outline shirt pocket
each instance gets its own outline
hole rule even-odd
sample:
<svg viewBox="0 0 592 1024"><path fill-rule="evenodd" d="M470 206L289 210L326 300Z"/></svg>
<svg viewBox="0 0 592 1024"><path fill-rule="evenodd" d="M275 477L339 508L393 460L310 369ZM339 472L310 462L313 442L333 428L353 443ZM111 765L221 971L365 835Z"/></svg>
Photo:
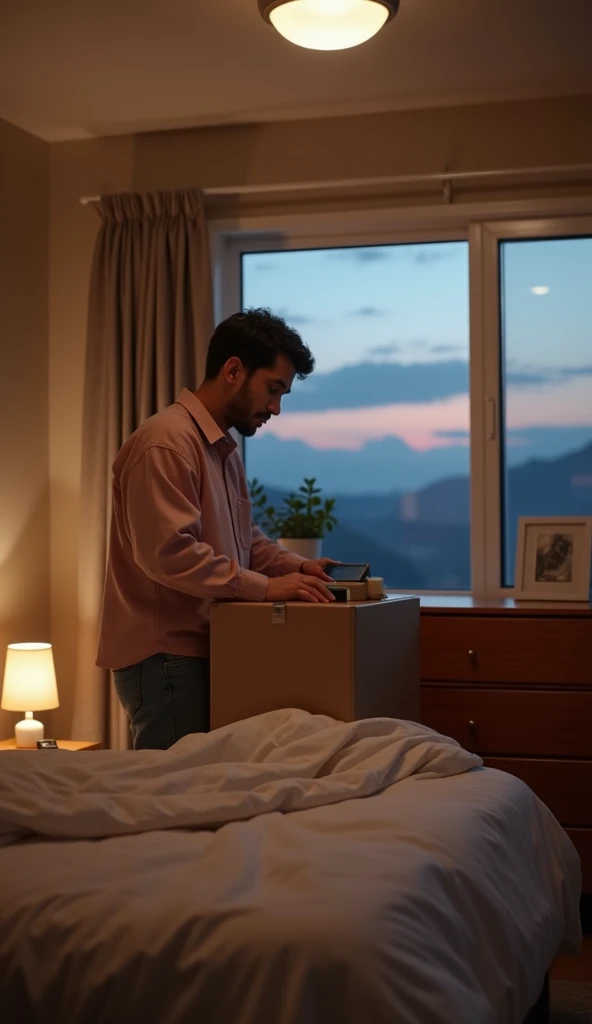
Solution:
<svg viewBox="0 0 592 1024"><path fill-rule="evenodd" d="M252 504L250 500L239 498L236 502L236 518L238 543L242 550L246 551L250 551L252 542Z"/></svg>

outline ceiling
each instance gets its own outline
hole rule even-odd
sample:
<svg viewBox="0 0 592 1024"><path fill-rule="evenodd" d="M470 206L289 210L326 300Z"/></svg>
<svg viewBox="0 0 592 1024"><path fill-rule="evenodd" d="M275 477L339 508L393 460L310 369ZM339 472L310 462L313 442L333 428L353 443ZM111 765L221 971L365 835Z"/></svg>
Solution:
<svg viewBox="0 0 592 1024"><path fill-rule="evenodd" d="M0 6L0 117L50 141L193 126L331 115L505 99L531 98L592 92L592 0L401 0L399 15L372 40L358 48L337 53L301 50L283 39L259 17L256 0L4 0Z"/></svg>

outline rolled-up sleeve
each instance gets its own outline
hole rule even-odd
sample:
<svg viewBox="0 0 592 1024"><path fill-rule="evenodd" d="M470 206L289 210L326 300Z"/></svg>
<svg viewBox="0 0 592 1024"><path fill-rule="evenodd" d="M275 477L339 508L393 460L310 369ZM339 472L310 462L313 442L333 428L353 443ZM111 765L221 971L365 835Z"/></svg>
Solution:
<svg viewBox="0 0 592 1024"><path fill-rule="evenodd" d="M201 512L199 501L199 475L186 459L173 449L155 445L144 452L122 481L122 495L125 527L129 537L135 562L152 579L160 584L202 599L235 599L259 601L264 600L269 582L265 574L240 567L237 560L216 551L202 539Z"/></svg>
<svg viewBox="0 0 592 1024"><path fill-rule="evenodd" d="M268 577L276 577L299 571L306 560L300 556L290 552L268 538L263 531L253 524L252 530L251 556L250 561L251 569Z"/></svg>

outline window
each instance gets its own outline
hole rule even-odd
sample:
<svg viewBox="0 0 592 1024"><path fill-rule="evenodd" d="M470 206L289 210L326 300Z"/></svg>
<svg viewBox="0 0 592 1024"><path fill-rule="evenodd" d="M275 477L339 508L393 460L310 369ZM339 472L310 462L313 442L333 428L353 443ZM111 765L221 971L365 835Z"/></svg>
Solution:
<svg viewBox="0 0 592 1024"><path fill-rule="evenodd" d="M513 586L517 523L520 516L592 515L592 237L500 241L500 261L503 412L502 486L503 585Z"/></svg>
<svg viewBox="0 0 592 1024"><path fill-rule="evenodd" d="M268 306L298 330L317 358L316 372L304 382L295 382L293 393L284 400L282 414L246 444L245 457L249 477L260 480L274 501L309 477L315 477L325 495L337 498L338 527L326 540L323 552L346 561L367 561L391 588L470 590L469 465L469 311L468 244L465 240L429 243L242 253L241 263L242 307Z"/></svg>
<svg viewBox="0 0 592 1024"><path fill-rule="evenodd" d="M339 528L325 540L324 552L344 560L365 561L393 590L470 591L494 598L512 595L518 517L592 514L592 218L568 216L502 221L468 219L461 211L449 210L451 229L422 230L400 236L354 234L329 237L322 234L302 235L317 223L293 215L286 230L258 236L236 235L225 240L222 309L257 306L270 307L299 330L317 358L317 370L284 400L282 415L246 444L245 456L248 478L258 477L275 501L313 475L326 496L336 496Z"/></svg>

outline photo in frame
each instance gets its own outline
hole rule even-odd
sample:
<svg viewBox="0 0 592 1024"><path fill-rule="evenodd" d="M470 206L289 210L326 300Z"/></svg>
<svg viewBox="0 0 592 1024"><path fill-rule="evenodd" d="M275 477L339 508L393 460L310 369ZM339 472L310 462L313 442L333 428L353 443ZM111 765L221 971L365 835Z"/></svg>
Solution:
<svg viewBox="0 0 592 1024"><path fill-rule="evenodd" d="M514 596L517 600L589 601L590 596L592 546L592 516L571 517L519 517Z"/></svg>

